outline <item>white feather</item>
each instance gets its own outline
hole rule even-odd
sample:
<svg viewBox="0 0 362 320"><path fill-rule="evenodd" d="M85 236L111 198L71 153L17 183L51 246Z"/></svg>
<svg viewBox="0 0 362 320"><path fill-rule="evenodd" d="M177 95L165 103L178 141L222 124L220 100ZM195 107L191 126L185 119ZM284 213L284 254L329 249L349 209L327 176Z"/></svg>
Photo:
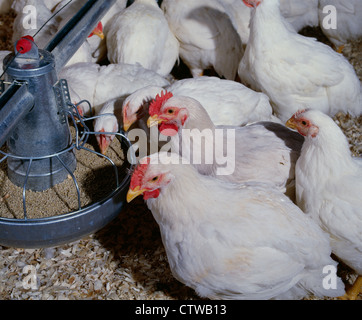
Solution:
<svg viewBox="0 0 362 320"><path fill-rule="evenodd" d="M362 188L362 160L351 156L347 139L336 123L328 116L316 110L310 110L302 113L304 119L309 119L318 129L318 135L314 138L307 136L303 145L301 153L296 165L296 186L297 204L316 221L320 224L321 227L331 235L331 242L334 253L358 273L362 275L362 202L361 198Z"/></svg>
<svg viewBox="0 0 362 320"><path fill-rule="evenodd" d="M269 98L265 94L251 90L242 84L234 81L214 77L202 76L202 77L182 79L174 82L170 85L166 87L148 86L137 90L125 99L124 106L127 105L127 114L130 119L140 110L140 108L153 99L165 89L175 95L187 96L195 99L203 105L215 125L243 125L257 121L265 120L279 122L281 121L272 114L272 108L269 102ZM148 108L144 111L148 112Z"/></svg>
<svg viewBox="0 0 362 320"><path fill-rule="evenodd" d="M145 86L153 84L161 86L165 86L169 84L167 80L158 74L139 65L121 64L110 64L106 66L101 66L95 63L79 63L68 66L61 71L60 77L66 79L70 88L76 92L80 98L88 100L94 109L96 115L106 101L117 98L124 98L138 89Z"/></svg>
<svg viewBox="0 0 362 320"><path fill-rule="evenodd" d="M258 183L232 184L206 176L201 175L191 166L183 163L178 156L159 153L150 156L151 163L142 179L142 187L152 185L151 179L156 175L163 174L159 197L146 200L147 205L158 223L172 273L178 280L194 289L200 296L215 299L299 299L312 293L318 296L338 296L344 293L342 281L337 277L337 290L327 290L323 289L323 269L325 265L337 265L330 257L330 246L326 236L313 221L306 216L284 195L265 185ZM154 182L154 188L160 187Z"/></svg>
<svg viewBox="0 0 362 320"><path fill-rule="evenodd" d="M106 34L107 41L108 59L111 63L121 63L134 64L138 63L147 69L153 70L161 75L165 76L169 74L178 59L179 43L171 32L162 11L158 6L156 0L135 0L132 5L120 12L117 16L113 17L112 21L108 24Z"/></svg>
<svg viewBox="0 0 362 320"><path fill-rule="evenodd" d="M337 48L342 45L346 44L348 40L353 40L357 39L362 36L362 2L359 0L351 0L347 1L341 0L319 0L319 23L323 32L328 38ZM336 15L332 17L336 19L336 27L330 28L324 28L325 24L324 19L328 20L331 13L330 11L323 12L323 9L328 5L332 5L336 10Z"/></svg>
<svg viewBox="0 0 362 320"><path fill-rule="evenodd" d="M330 115L334 115L340 111L356 116L362 114L362 107L361 84L352 66L345 57L337 53L328 46L319 42L315 39L302 36L293 31L279 12L278 0L263 0L259 6L253 9L251 21L251 36L244 55L239 67L239 76L243 81L248 83L256 90L260 90L268 95L273 104L274 110L281 120L285 121L300 109L305 108L318 109Z"/></svg>
<svg viewBox="0 0 362 320"><path fill-rule="evenodd" d="M225 10L223 2L218 0L201 0L197 1L191 0L164 0L161 5L170 26L171 30L180 43L180 56L184 63L189 67L191 72L194 77L198 76L206 69L213 68L219 76L227 79L234 80L237 72L237 68L243 53L242 43L233 23Z"/></svg>
<svg viewBox="0 0 362 320"><path fill-rule="evenodd" d="M183 126L178 122L179 134L171 137L171 148L185 157L190 153L190 159L200 173L213 176L221 179L234 182L253 181L260 181L273 184L281 191L294 198L294 168L303 140L294 132L280 124L272 122L260 122L241 127L229 126L215 126L201 104L192 98L179 96L174 96L167 100L161 108L161 113L169 107L175 107L187 110L188 116ZM201 133L205 132L206 142L197 135L187 135L188 130L196 129ZM229 162L230 168L235 167L231 173L221 175L220 170L229 164L224 159L225 155ZM224 154L217 156L215 149L220 148ZM235 136L234 141L228 133L229 129ZM207 158L210 154L213 161L209 165ZM217 132L223 135L221 142L217 137ZM195 154L201 152L200 160ZM186 144L189 140L190 144Z"/></svg>

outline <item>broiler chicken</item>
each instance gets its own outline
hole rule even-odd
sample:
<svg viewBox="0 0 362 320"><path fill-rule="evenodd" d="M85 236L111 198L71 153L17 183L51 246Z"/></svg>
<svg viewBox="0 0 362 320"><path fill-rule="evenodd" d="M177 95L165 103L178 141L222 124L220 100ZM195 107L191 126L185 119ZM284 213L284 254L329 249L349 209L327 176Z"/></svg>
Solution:
<svg viewBox="0 0 362 320"><path fill-rule="evenodd" d="M113 99L106 102L97 114L97 118L94 122L94 132L103 132L100 134L96 134L96 139L100 150L103 155L105 155L111 142L114 139L115 135L114 133L117 133L119 129L119 123L118 119L122 118L119 115L115 114L117 111L121 111L122 100L118 99Z"/></svg>
<svg viewBox="0 0 362 320"><path fill-rule="evenodd" d="M108 60L112 63L122 63L133 64L138 63L147 69L153 70L163 76L168 75L171 71L178 59L179 51L179 44L177 40L170 30L166 19L162 11L155 0L135 0L131 5L122 11L110 21L107 27L106 35L107 39L107 50Z"/></svg>
<svg viewBox="0 0 362 320"><path fill-rule="evenodd" d="M321 29L323 32L333 44L340 53L343 49L343 47L347 42L349 40L354 40L360 38L362 35L362 1L358 0L351 0L347 1L341 0L319 0L319 18ZM327 6L333 6L335 9L335 15L329 10ZM332 25L330 19L336 19L336 26Z"/></svg>
<svg viewBox="0 0 362 320"><path fill-rule="evenodd" d="M361 85L354 69L347 59L328 46L312 38L302 36L294 31L280 13L278 0L242 0L250 5L254 6L250 23L250 38L244 55L239 67L239 75L243 82L248 83L253 89L263 92L269 96L276 114L282 121L286 121L299 109L307 107L320 110L332 116L340 111L355 116L362 114L362 106Z"/></svg>
<svg viewBox="0 0 362 320"><path fill-rule="evenodd" d="M84 42L67 63L67 66L80 62L98 62L104 58L105 54L105 41L103 31L103 25L100 20L95 28ZM69 4L69 0L62 0L54 9L55 12L62 9L56 16L54 19L57 19L58 23L58 31L84 6L85 2L82 0L72 0Z"/></svg>
<svg viewBox="0 0 362 320"><path fill-rule="evenodd" d="M133 123L146 114L148 118L148 105L153 99L165 89L170 92L176 95L188 96L197 100L202 104L208 113L212 121L217 125L244 125L252 122L264 120L279 122L280 120L272 114L272 108L269 102L269 98L263 93L253 91L240 83L229 80L206 76L194 78L189 78L176 81L164 88L157 86L148 86L137 90L125 99L123 107L123 113L124 129L127 131Z"/></svg>
<svg viewBox="0 0 362 320"><path fill-rule="evenodd" d="M318 26L319 22L318 15L318 0L310 0L306 1L294 0L280 0L280 5L281 13L297 32L307 26ZM251 11L250 7L244 5L241 0L222 0L226 12L230 18L241 39L243 46L245 46L248 42L250 31L249 27Z"/></svg>
<svg viewBox="0 0 362 320"><path fill-rule="evenodd" d="M336 262L330 258L331 250L327 235L310 219L284 195L268 185L257 183L232 184L209 176L200 175L194 167L188 164L176 154L156 153L141 161L133 173L127 197L128 202L142 194L159 227L171 271L176 279L195 290L199 296L214 299L299 299L312 294L319 297L335 297L344 294L344 284L336 274ZM335 267L331 274L335 279L335 288L323 287L325 266Z"/></svg>
<svg viewBox="0 0 362 320"><path fill-rule="evenodd" d="M138 89L149 85L166 86L170 84L168 80L156 72L145 68L138 64L125 64L110 64L105 66L101 66L98 77L94 93L94 97L93 101L95 110L96 113L105 102L111 99L118 98L123 98L123 99Z"/></svg>
<svg viewBox="0 0 362 320"><path fill-rule="evenodd" d="M180 57L190 70L193 77L201 76L204 70L212 68L221 77L234 81L237 74L238 65L243 54L243 46L239 35L234 24L230 17L226 12L224 3L220 0L163 0L161 6L165 14L171 30L180 43Z"/></svg>
<svg viewBox="0 0 362 320"><path fill-rule="evenodd" d="M59 76L67 80L69 86L81 99L85 99L89 101L93 108L94 113L97 114L105 102L112 99L119 98L124 98L138 89L151 84L162 86L169 85L169 82L163 77L158 74L139 65L121 64L111 64L103 66L95 63L77 63L63 68ZM89 110L85 110L85 115L89 115Z"/></svg>
<svg viewBox="0 0 362 320"><path fill-rule="evenodd" d="M121 113L121 108L124 98L140 88L150 85L166 86L170 83L163 77L151 70L145 69L141 65L119 64L111 64L103 66L93 63L78 63L63 68L60 74L60 78L66 79L71 92L72 102L76 104L80 99L89 101L92 107L92 111L95 115L99 114L101 109L106 102L114 99L118 100L114 107L114 112L117 118L118 122L122 121L121 114L117 115L117 110ZM113 117L102 118L95 119L95 124L100 132L102 130L109 133L109 128L114 126ZM81 116L86 116L92 115L89 108L89 105L84 103L77 108ZM106 153L107 147L103 145L99 145L102 152ZM147 129L146 121L143 128ZM108 135L110 142L113 137ZM106 113L112 113L111 109ZM72 100L74 96L77 100Z"/></svg>
<svg viewBox="0 0 362 320"><path fill-rule="evenodd" d="M59 78L66 79L71 92L71 97L76 97L82 100L87 100L93 107L94 94L95 88L97 84L99 73L101 66L95 63L85 63L78 63L67 66L62 69L59 74ZM83 116L90 116L90 111L87 107L86 109L82 109L81 114ZM80 101L71 101L75 104Z"/></svg>
<svg viewBox="0 0 362 320"><path fill-rule="evenodd" d="M173 96L171 92L160 96L158 95L149 107L149 126L158 124L161 135L172 136L170 144L171 150L178 153L184 157L188 157L200 173L217 177L231 182L260 181L273 184L281 191L287 193L293 200L294 196L294 167L300 151L303 141L300 136L283 125L272 122L260 122L241 127L229 126L215 126L201 104L191 97Z"/></svg>
<svg viewBox="0 0 362 320"><path fill-rule="evenodd" d="M12 42L16 43L22 36L29 35L33 37L36 33L35 39L34 37L35 42L39 48L43 49L56 33L58 29L58 22L54 19L48 20L52 15L52 13L45 4L43 0L14 0L11 7L16 12L16 18L14 19L13 26ZM24 9L28 8L30 11ZM33 7L32 11L29 9Z"/></svg>
<svg viewBox="0 0 362 320"><path fill-rule="evenodd" d="M60 11L57 15L54 15L42 0L17 0L12 3L12 8L16 13L16 17L13 26L13 34L12 39L13 43L19 40L22 36L29 35L34 37L35 42L40 49L43 49L55 35L81 7L84 3L80 1L72 1L69 5L69 0L63 0L56 5L54 12ZM75 54L71 57L67 63L68 66L78 62L90 62L97 60L92 58L92 52L97 48L92 48L90 43L95 41L96 47L103 36L102 29L102 25L99 23L94 29L87 39L82 44ZM33 13L35 16L30 16L30 11L24 10L24 6L32 6L34 9ZM94 40L95 38L99 38L99 40ZM94 34L98 37L93 37ZM64 7L61 11L60 9Z"/></svg>
<svg viewBox="0 0 362 320"><path fill-rule="evenodd" d="M332 250L336 255L360 275L350 293L351 298L355 298L362 289L362 201L362 159L351 156L347 139L336 123L328 116L318 110L303 110L295 114L287 121L287 126L296 130L306 138L296 165L296 198L298 206L315 220L322 228L330 234Z"/></svg>

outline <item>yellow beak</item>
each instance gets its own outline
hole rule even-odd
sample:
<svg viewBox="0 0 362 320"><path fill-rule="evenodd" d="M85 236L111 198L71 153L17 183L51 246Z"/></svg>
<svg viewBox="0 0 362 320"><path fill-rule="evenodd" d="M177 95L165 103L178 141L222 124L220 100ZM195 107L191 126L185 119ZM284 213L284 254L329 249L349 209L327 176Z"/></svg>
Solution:
<svg viewBox="0 0 362 320"><path fill-rule="evenodd" d="M295 121L295 119L296 118L292 117L286 122L286 126L292 129L297 129L297 125Z"/></svg>
<svg viewBox="0 0 362 320"><path fill-rule="evenodd" d="M153 115L155 116L150 116L147 121L147 125L150 129L153 126L160 124L162 122L167 121L164 119L158 118L158 115Z"/></svg>
<svg viewBox="0 0 362 320"><path fill-rule="evenodd" d="M104 33L101 31L94 31L93 34L96 35L102 40L104 39Z"/></svg>
<svg viewBox="0 0 362 320"><path fill-rule="evenodd" d="M130 189L128 190L126 199L128 203L132 201L133 199L142 194L147 190L145 189L140 189L140 188L138 185L134 190Z"/></svg>
<svg viewBox="0 0 362 320"><path fill-rule="evenodd" d="M124 119L123 122L123 127L124 131L125 131L127 132L133 123L134 122L127 120L129 119Z"/></svg>

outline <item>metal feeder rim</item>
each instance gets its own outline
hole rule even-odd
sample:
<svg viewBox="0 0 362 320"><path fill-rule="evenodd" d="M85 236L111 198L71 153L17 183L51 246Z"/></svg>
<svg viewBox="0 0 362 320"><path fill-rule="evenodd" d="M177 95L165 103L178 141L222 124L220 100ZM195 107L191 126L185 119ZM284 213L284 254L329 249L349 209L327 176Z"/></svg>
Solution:
<svg viewBox="0 0 362 320"><path fill-rule="evenodd" d="M130 148L133 152L131 154L133 160L129 164L128 172L123 179L119 184L110 194L103 198L99 201L85 206L80 209L62 214L49 217L39 218L21 219L0 217L0 227L2 223L7 224L24 224L22 225L30 224L28 225L44 222L53 222L57 220L65 220L73 217L79 215L86 213L85 211L89 211L101 205L106 202L111 198L115 196L120 190L125 188L130 182L131 177L133 169L136 166L135 161L136 157L131 143L128 139L126 135L121 133L116 137L125 138L120 142L124 141L127 145L126 155Z"/></svg>
<svg viewBox="0 0 362 320"><path fill-rule="evenodd" d="M111 198L113 198L119 191L127 186L130 181L130 174L127 174L126 178L122 182L119 187L114 190L111 194L104 198L102 200L84 207L82 209L54 216L41 218L29 219L24 219L8 218L0 217L0 226L2 223L7 224L12 224L10 225L19 224L23 225L42 224L51 223L58 220L66 221L68 219L74 218L74 216L80 216L96 208L101 206Z"/></svg>

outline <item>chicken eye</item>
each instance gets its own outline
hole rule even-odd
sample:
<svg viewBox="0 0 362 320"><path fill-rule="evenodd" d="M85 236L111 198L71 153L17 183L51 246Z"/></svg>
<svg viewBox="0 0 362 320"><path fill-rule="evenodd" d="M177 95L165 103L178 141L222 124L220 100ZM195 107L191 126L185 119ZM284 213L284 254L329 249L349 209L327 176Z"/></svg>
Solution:
<svg viewBox="0 0 362 320"><path fill-rule="evenodd" d="M303 126L306 126L307 124L307 122L303 120L302 122L301 122Z"/></svg>
<svg viewBox="0 0 362 320"><path fill-rule="evenodd" d="M174 110L172 109L168 109L167 112L169 114L173 114L174 112Z"/></svg>
<svg viewBox="0 0 362 320"><path fill-rule="evenodd" d="M150 181L152 182L156 182L157 181L159 177L157 176L153 177Z"/></svg>

